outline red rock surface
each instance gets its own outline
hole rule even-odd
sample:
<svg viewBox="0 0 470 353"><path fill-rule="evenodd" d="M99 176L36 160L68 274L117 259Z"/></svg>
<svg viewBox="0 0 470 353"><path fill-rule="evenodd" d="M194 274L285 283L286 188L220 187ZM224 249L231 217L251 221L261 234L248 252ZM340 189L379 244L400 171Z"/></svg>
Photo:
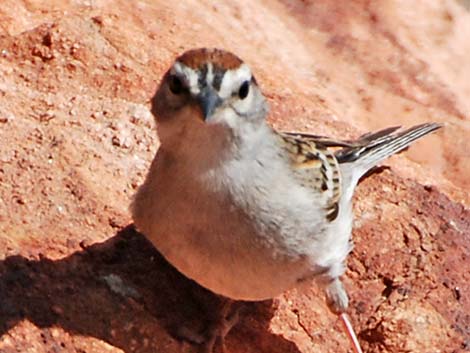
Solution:
<svg viewBox="0 0 470 353"><path fill-rule="evenodd" d="M200 1L48 0L2 0L0 10L0 352L196 352L197 348L174 337L177 326L201 327L217 310L217 300L172 269L131 225L127 206L158 146L147 104L161 75L176 55L195 46L220 46L236 52L252 66L272 106L270 120L276 127L347 137L390 125L437 121L447 124L444 130L421 141L404 154L387 162L392 167L363 181L356 197L355 249L349 259L345 282L352 298L351 315L366 352L470 352L470 197L468 193L470 185L470 63L470 17L468 1L445 0L409 1L282 1L218 2ZM337 319L328 312L321 294L313 284L310 288L292 291L270 302L245 305L242 322L227 336L229 352L346 352L351 351Z"/></svg>

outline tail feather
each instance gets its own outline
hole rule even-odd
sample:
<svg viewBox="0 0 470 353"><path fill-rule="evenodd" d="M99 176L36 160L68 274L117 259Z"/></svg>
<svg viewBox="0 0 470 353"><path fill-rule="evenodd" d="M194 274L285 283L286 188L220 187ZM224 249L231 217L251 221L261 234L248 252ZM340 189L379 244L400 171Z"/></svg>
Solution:
<svg viewBox="0 0 470 353"><path fill-rule="evenodd" d="M405 149L413 142L418 139L442 127L442 124L432 123L426 123L411 128L404 131L399 131L399 127L388 128L377 132L364 135L357 141L355 142L356 146L344 148L336 152L335 156L340 164L347 163L352 163L364 173L388 157Z"/></svg>
<svg viewBox="0 0 470 353"><path fill-rule="evenodd" d="M442 127L442 124L432 123L425 123L427 124L418 125L404 131L399 131L399 127L394 127L382 130L377 132L364 135L356 141L351 143L352 147L346 147L336 152L335 155L340 165L343 178L342 184L343 190L342 198L347 202L352 198L354 190L360 178L379 163L392 155L405 149L414 141Z"/></svg>

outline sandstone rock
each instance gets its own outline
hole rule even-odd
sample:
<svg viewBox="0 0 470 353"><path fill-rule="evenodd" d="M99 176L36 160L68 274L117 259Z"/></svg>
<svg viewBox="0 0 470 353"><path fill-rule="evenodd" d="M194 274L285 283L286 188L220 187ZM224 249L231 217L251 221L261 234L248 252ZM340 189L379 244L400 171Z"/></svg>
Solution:
<svg viewBox="0 0 470 353"><path fill-rule="evenodd" d="M291 0L212 3L197 0L174 2L156 0L130 1L3 0L0 10L0 352L196 352L197 348L174 338L180 326L191 326L199 331L217 309L218 299L177 273L131 226L127 206L159 145L147 107L158 81L174 57L186 49L199 46L220 46L235 52L251 65L271 105L270 121L275 127L351 138L369 130L397 124L409 125L431 120L447 124L444 130L416 144L406 153L387 162L392 168L371 176L360 185L356 200L355 247L350 257L345 282L351 296L351 315L366 352L462 352L470 350L470 210L469 104L470 86L470 16L467 0L401 2L396 0L339 2L332 0L310 1ZM314 285L301 291L294 290L270 302L243 305L243 320L226 339L229 352L347 352L349 347L338 320L328 312L320 292ZM115 276L133 292L114 291L101 279Z"/></svg>

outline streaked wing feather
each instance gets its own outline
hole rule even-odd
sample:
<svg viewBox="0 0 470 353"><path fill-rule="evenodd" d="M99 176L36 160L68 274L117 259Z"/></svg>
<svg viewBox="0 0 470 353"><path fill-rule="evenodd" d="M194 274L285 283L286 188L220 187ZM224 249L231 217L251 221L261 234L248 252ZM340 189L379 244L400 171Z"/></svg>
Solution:
<svg viewBox="0 0 470 353"><path fill-rule="evenodd" d="M411 142L418 138L419 138L442 127L442 125L434 123L428 123L424 124L418 125L402 131L400 126L392 127L375 132L362 135L359 139L354 142L356 146L343 148L335 152L335 156L339 163L352 163L360 158L363 159L366 154L370 154L376 151L384 151L390 146L390 153L382 153L385 158L390 155L405 150ZM398 148L394 148L395 144Z"/></svg>
<svg viewBox="0 0 470 353"><path fill-rule="evenodd" d="M333 221L337 217L339 210L338 202L341 194L341 178L338 164L334 155L328 148L328 142L324 144L325 138L320 137L319 141L313 134L308 136L297 134L290 134L281 133L280 135L287 150L291 158L294 174L299 179L300 184L311 189L324 196L326 216L329 221ZM338 146L338 142L328 139L334 146ZM342 147L345 144L340 142Z"/></svg>
<svg viewBox="0 0 470 353"><path fill-rule="evenodd" d="M302 185L305 185L325 196L326 200L325 207L329 220L333 221L338 213L338 203L341 196L341 177L339 164L357 162L357 169L363 174L382 160L407 148L410 143L419 138L442 127L439 123L425 123L402 131L400 126L391 127L378 131L365 134L353 141L349 140L338 140L323 136L297 132L285 132L279 133L293 161L294 170ZM337 148L332 150L328 148Z"/></svg>
<svg viewBox="0 0 470 353"><path fill-rule="evenodd" d="M318 135L293 131L286 132L282 132L283 135L291 136L295 138L314 141L316 144L320 144L326 147L355 147L357 146L354 141L333 139L329 137Z"/></svg>
<svg viewBox="0 0 470 353"><path fill-rule="evenodd" d="M384 140L390 139L390 134L402 128L400 127L402 126L392 126L394 127L390 127L377 131L373 132L369 132L362 135L356 140L352 143L356 144L360 143L363 144L367 142L376 141L383 141L382 138L384 138Z"/></svg>

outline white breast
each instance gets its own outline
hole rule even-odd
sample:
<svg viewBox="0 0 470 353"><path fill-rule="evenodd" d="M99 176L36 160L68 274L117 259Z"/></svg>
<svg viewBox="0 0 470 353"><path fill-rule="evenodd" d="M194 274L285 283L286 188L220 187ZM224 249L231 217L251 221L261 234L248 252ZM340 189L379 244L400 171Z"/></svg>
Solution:
<svg viewBox="0 0 470 353"><path fill-rule="evenodd" d="M146 182L136 196L133 209L133 214L136 225L174 266L187 276L214 292L236 299L249 300L261 300L274 297L297 284L298 280L316 271L319 265L331 263L344 256L330 255L336 249L331 227L325 227L323 206L314 191L302 187L291 174L288 160L276 143L271 130L267 126L265 131L253 131L253 136L258 138L256 143L245 144L217 166L191 176L187 175L189 169L186 164L170 163L163 158L155 162Z"/></svg>

